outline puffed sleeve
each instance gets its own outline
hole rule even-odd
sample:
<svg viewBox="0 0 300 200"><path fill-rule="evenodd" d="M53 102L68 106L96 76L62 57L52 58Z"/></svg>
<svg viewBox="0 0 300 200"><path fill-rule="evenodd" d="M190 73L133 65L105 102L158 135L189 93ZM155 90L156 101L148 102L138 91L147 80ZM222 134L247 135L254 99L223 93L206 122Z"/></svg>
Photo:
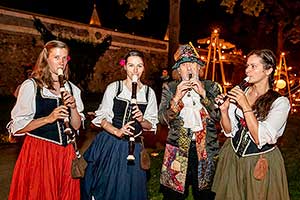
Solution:
<svg viewBox="0 0 300 200"><path fill-rule="evenodd" d="M18 131L22 129L32 121L35 114L35 105L36 87L35 83L32 80L28 79L23 82L20 88L16 103L11 112L11 120L8 125L7 127L9 132L10 133L16 136L19 135L23 135L26 133L18 134L14 134Z"/></svg>
<svg viewBox="0 0 300 200"><path fill-rule="evenodd" d="M149 88L149 95L148 104L145 111L144 118L152 124L152 126L151 131L155 131L156 132L158 120L158 113L157 102L155 93L152 88Z"/></svg>
<svg viewBox="0 0 300 200"><path fill-rule="evenodd" d="M258 148L262 148L263 145L268 144L274 144L278 141L277 140L284 132L287 121L288 116L290 109L290 104L288 98L284 97L278 97L273 103L270 110L268 115L264 121L259 121L258 128L258 133L259 143Z"/></svg>
<svg viewBox="0 0 300 200"><path fill-rule="evenodd" d="M238 125L238 121L235 116L237 111L238 114L240 111L234 103L230 103L229 105L228 114L230 119L231 127L231 132L227 133L224 130L223 132L226 137L234 137L236 133L239 129ZM222 129L223 131L223 126Z"/></svg>
<svg viewBox="0 0 300 200"><path fill-rule="evenodd" d="M101 127L101 123L103 119L105 119L109 122L112 123L112 120L114 116L113 111L113 100L116 93L116 86L117 82L112 82L114 83L109 84L106 89L101 103L98 108L95 112L96 117L92 120L92 122L95 126L100 127Z"/></svg>
<svg viewBox="0 0 300 200"><path fill-rule="evenodd" d="M85 115L83 113L84 109L84 105L82 101L81 95L81 91L77 86L70 82L68 83L70 83L72 88L73 96L75 98L77 110L81 117L81 119L82 123L85 119Z"/></svg>

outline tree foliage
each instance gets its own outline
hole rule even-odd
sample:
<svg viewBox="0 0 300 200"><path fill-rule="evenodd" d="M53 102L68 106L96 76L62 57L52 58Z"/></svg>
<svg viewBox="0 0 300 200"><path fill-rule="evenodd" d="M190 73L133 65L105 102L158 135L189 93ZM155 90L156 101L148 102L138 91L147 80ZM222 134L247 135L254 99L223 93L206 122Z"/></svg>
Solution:
<svg viewBox="0 0 300 200"><path fill-rule="evenodd" d="M243 0L240 4L243 9L243 12L248 15L253 16L254 16L258 17L261 12L264 8L264 3L260 0ZM219 5L226 7L226 12L232 14L234 13L234 9L238 1L239 0L222 0L221 4Z"/></svg>
<svg viewBox="0 0 300 200"><path fill-rule="evenodd" d="M277 37L277 43L274 43L274 46L268 45L274 49L277 48L277 53L278 53L287 49L292 49L293 45L300 44L300 1L290 0L221 0L220 6L224 7L226 12L230 14L234 14L238 16L235 20L235 26L232 27L234 33L238 33L244 30L244 33L248 33L253 32L248 36L253 36L257 38L256 42L251 46L259 46L259 40L264 38ZM118 0L121 5L124 4L130 6L126 15L129 19L136 18L140 20L144 17L144 13L148 6L149 0ZM170 12L169 23L170 32L178 31L174 28L177 23L180 28L180 19L175 16L180 15L180 11L176 10L177 14L171 13ZM169 57L171 57L174 50L173 46L176 46L179 42L176 34L169 35ZM209 2L214 0L195 0L199 3ZM174 6L170 3L170 11L175 10ZM180 0L168 0L171 2L180 2ZM248 27L250 22L255 28ZM243 20L247 19L247 23Z"/></svg>
<svg viewBox="0 0 300 200"><path fill-rule="evenodd" d="M70 78L72 81L74 83L82 89L84 90L88 90L88 84L92 77L94 71L94 67L100 56L102 56L111 44L112 39L111 35L106 35L101 43L94 43L90 41L82 41L78 39L70 38L64 38L59 36L55 36L38 18L34 18L34 24L37 30L41 33L41 37L44 42L45 43L51 40L57 39L62 41L66 43L70 49L70 54L71 60L69 61L70 71Z"/></svg>
<svg viewBox="0 0 300 200"><path fill-rule="evenodd" d="M122 5L128 6L128 9L126 15L127 18L130 19L136 18L136 19L140 20L144 17L144 13L147 8L148 8L148 4L149 0L118 0L118 2L121 6Z"/></svg>

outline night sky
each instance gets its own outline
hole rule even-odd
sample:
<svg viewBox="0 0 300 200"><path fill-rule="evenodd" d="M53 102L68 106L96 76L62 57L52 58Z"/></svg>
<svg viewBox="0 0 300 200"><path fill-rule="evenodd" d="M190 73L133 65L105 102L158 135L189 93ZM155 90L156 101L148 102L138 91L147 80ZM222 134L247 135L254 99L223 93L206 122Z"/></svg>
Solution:
<svg viewBox="0 0 300 200"><path fill-rule="evenodd" d="M162 40L166 31L169 17L169 0L149 0L149 6L145 13L143 20L130 20L125 17L126 7L119 5L117 0L1 0L0 5L6 7L18 9L46 15L70 20L88 24L93 10L93 4L96 3L99 17L103 27L110 29L128 33ZM197 39L209 37L211 32L215 27L220 28L220 37L236 45L238 49L242 49L245 54L251 50L257 48L269 48L276 52L276 31L273 31L262 37L262 41L258 41L257 33L257 29L259 25L259 19L254 17L247 16L241 12L236 12L232 15L226 13L225 8L220 6L220 0L208 0L204 3L199 3L195 0L181 0L181 24L180 43L186 43L190 41L196 44ZM296 45L289 48L291 49L289 56L290 63L295 64L300 62L297 60L300 50L300 45Z"/></svg>
<svg viewBox="0 0 300 200"><path fill-rule="evenodd" d="M169 0L150 0L148 9L146 10L144 20L130 20L125 17L126 10L126 6L119 6L117 0L64 0L1 0L0 5L8 7L33 12L60 18L63 18L88 24L93 10L93 2L96 2L99 17L103 27L115 30L116 29L121 32L127 32L142 36L150 37L158 39L163 39L168 24L169 4ZM196 3L196 0L183 0L181 7L181 34L180 41L183 42L194 41L200 38L208 37L209 36L214 24L225 26L231 21L232 16L225 13L224 9L221 8L218 1L207 1L207 3L201 4ZM223 20L225 20L230 20L227 22Z"/></svg>

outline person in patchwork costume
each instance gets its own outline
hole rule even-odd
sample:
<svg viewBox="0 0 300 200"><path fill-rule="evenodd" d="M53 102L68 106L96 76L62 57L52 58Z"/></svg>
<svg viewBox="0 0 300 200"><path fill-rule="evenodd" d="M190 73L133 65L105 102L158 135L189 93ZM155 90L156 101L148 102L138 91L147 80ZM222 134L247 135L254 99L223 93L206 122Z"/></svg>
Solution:
<svg viewBox="0 0 300 200"><path fill-rule="evenodd" d="M219 145L217 136L218 132L218 124L220 117L220 111L215 105L214 99L220 94L220 88L218 83L208 80L203 80L198 77L205 64L199 58L193 46L186 44L180 46L174 56L176 62L172 69L177 71L182 80L176 80L164 85L158 114L160 123L167 125L169 129L160 178L161 190L165 200L176 199L185 199L188 195L190 184L192 187L193 198L203 200L210 199L214 199L214 194L210 189L213 181L219 149Z"/></svg>

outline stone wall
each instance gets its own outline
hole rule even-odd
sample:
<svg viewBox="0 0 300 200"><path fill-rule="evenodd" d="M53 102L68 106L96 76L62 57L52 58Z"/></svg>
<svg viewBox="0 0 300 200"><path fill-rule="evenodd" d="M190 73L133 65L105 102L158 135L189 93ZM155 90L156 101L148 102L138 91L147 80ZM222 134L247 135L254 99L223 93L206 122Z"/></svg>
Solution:
<svg viewBox="0 0 300 200"><path fill-rule="evenodd" d="M118 64L120 59L131 49L137 49L145 53L146 72L143 80L155 88L158 79L161 73L161 69L167 67L167 61L168 43L165 41L157 40L124 33L117 32L99 27L93 27L86 24L54 18L27 12L0 7L0 75L0 96L12 94L17 86L25 79L24 70L23 65L34 65L39 53L43 47L43 41L40 33L34 25L34 18L39 19L52 34L59 38L74 39L91 42L99 45L107 35L112 37L111 45L104 55L99 57L98 61L94 67L94 72L87 88L82 88L88 92L103 92L108 83L117 79L124 77L124 72Z"/></svg>

